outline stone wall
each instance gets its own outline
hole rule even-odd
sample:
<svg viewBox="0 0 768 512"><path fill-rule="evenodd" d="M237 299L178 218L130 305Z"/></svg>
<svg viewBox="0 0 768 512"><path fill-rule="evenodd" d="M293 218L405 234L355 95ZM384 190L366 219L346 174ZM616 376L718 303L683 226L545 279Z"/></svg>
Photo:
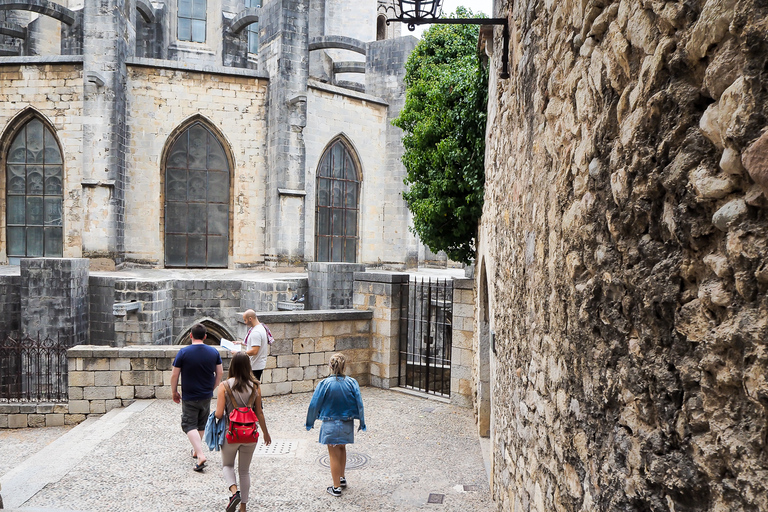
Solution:
<svg viewBox="0 0 768 512"><path fill-rule="evenodd" d="M453 315L451 321L452 344L451 353L451 402L462 407L472 407L472 371L475 363L473 345L475 297L474 284L473 279L453 279Z"/></svg>
<svg viewBox="0 0 768 512"><path fill-rule="evenodd" d="M0 312L0 336L4 336L7 333L20 330L21 325L21 306L20 295L21 283L20 276L3 276L0 279Z"/></svg>
<svg viewBox="0 0 768 512"><path fill-rule="evenodd" d="M768 224L765 199L766 149L761 134L768 124L766 2L750 0L663 2L611 1L502 2L495 7L511 19L510 80L498 79L500 41L497 36L491 74L486 165L486 199L481 227L477 276L485 276L497 356L491 363L493 467L493 494L499 510L767 511L768 344Z"/></svg>

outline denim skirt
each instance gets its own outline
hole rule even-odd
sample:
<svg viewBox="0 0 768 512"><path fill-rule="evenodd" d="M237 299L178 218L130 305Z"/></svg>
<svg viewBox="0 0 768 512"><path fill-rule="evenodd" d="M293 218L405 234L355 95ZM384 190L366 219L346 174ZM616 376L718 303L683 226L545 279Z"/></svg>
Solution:
<svg viewBox="0 0 768 512"><path fill-rule="evenodd" d="M324 420L321 426L319 436L319 442L322 444L331 445L354 444L354 420Z"/></svg>

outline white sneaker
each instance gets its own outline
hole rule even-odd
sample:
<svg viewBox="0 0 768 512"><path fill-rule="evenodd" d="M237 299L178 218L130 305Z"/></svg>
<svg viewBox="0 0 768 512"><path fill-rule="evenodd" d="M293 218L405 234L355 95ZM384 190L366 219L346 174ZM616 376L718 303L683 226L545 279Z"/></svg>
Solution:
<svg viewBox="0 0 768 512"><path fill-rule="evenodd" d="M342 496L342 491L341 487L336 487L330 486L328 487L327 488L327 492L333 496L338 497Z"/></svg>

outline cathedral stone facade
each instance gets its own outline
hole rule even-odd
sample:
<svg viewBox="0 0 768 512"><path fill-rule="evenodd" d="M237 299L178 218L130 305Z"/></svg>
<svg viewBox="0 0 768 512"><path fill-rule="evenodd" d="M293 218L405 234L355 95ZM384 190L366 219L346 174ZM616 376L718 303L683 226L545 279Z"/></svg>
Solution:
<svg viewBox="0 0 768 512"><path fill-rule="evenodd" d="M417 39L399 36L399 24L385 25L384 6L374 0L254 0L71 0L67 3L27 0L0 3L0 263L18 263L22 257L90 258L91 268L111 269L125 264L162 268L246 268L302 266L310 260L372 264L403 268L431 255L409 231L409 213L401 195L404 173L399 129L391 125L404 103L404 64Z"/></svg>

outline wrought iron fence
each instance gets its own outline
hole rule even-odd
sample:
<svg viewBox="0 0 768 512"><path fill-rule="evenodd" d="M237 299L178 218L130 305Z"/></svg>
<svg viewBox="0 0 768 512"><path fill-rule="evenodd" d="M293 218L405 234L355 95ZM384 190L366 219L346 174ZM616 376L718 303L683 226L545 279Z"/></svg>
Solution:
<svg viewBox="0 0 768 512"><path fill-rule="evenodd" d="M59 402L68 400L67 359L67 350L71 344L69 338L60 336L43 338L17 334L8 334L0 337L0 402Z"/></svg>
<svg viewBox="0 0 768 512"><path fill-rule="evenodd" d="M402 290L400 325L400 357L399 386L446 397L450 396L451 372L453 280L411 280Z"/></svg>

